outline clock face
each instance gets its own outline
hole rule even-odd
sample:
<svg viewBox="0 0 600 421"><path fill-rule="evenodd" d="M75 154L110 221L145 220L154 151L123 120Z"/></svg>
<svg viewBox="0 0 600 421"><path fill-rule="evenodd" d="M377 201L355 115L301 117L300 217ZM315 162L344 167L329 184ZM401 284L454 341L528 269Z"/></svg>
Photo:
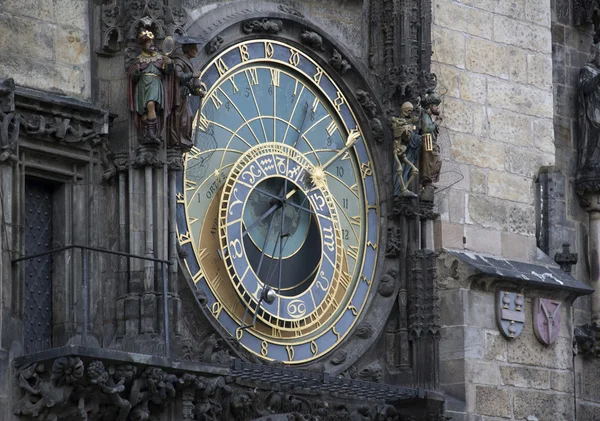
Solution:
<svg viewBox="0 0 600 421"><path fill-rule="evenodd" d="M293 364L306 362L321 357L335 348L351 330L365 306L376 266L378 241L378 199L373 165L361 130L346 99L332 79L309 57L291 46L273 40L253 40L229 47L204 68L202 79L207 86L207 94L196 116L195 147L185 156L185 168L178 180L177 220L179 243L186 252L185 264L197 288L204 293L208 312L244 347L261 358Z"/></svg>

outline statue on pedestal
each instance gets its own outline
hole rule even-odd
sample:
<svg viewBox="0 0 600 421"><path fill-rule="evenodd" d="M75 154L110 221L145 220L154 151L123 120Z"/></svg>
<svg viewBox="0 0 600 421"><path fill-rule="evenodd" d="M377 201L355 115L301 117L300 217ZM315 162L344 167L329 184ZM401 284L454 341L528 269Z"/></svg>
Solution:
<svg viewBox="0 0 600 421"><path fill-rule="evenodd" d="M422 137L422 144L420 162L420 174L422 187L426 188L439 181L442 164L439 145L437 139L439 132L439 127L437 118L440 114L439 106L441 102L440 96L433 91L423 98L422 105L423 108L420 119L420 133Z"/></svg>
<svg viewBox="0 0 600 421"><path fill-rule="evenodd" d="M143 29L138 38L142 48L142 53L135 58L135 64L129 69L129 82L128 97L129 107L133 115L135 123L138 128L140 137L140 143L147 144L160 144L165 127L166 120L172 108L173 64L171 59L157 50L154 44L154 35L149 29Z"/></svg>
<svg viewBox="0 0 600 421"><path fill-rule="evenodd" d="M401 117L391 117L394 139L394 155L396 172L395 179L395 194L403 196L416 196L415 192L411 192L408 188L412 180L419 172L416 166L421 145L421 138L416 131L416 124L419 120L419 117L413 115L414 107L412 103L408 102L404 102L401 106Z"/></svg>
<svg viewBox="0 0 600 421"><path fill-rule="evenodd" d="M579 89L578 96L579 108L578 116L580 132L578 164L577 166L578 190L600 193L600 187L600 43L592 44L592 55L589 60L581 69L579 75Z"/></svg>
<svg viewBox="0 0 600 421"><path fill-rule="evenodd" d="M206 85L200 81L200 72L194 72L193 66L191 60L198 54L198 49L197 44L201 43L200 40L190 37L182 37L177 40L182 46L182 52L174 55L173 56L175 76L173 107L168 121L169 133L169 147L179 147L184 151L188 151L193 146L192 135L192 125L194 116L190 106L190 95L198 96L202 99L206 93Z"/></svg>

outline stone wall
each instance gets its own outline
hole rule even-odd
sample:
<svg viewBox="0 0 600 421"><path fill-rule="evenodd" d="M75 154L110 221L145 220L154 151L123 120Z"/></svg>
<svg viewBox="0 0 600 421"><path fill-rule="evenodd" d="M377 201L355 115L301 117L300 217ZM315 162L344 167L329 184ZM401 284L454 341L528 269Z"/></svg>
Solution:
<svg viewBox="0 0 600 421"><path fill-rule="evenodd" d="M88 12L88 2L80 0L4 0L0 5L0 53L2 57L0 61L0 78L12 77L18 85L54 92L86 100L91 97L90 74L90 50Z"/></svg>
<svg viewBox="0 0 600 421"><path fill-rule="evenodd" d="M561 324L560 334L555 343L548 347L543 346L536 338L532 329L532 298L540 293L526 290L524 311L526 317L522 332L516 339L506 339L500 332L496 324L496 298L493 291L477 287L445 289L443 280L440 293L441 303L440 379L442 389L448 394L447 413L454 421L507 419L516 420L575 420L572 339L571 307L563 303L560 310ZM548 292L540 295L548 299Z"/></svg>
<svg viewBox="0 0 600 421"><path fill-rule="evenodd" d="M555 159L553 112L550 0L533 0L510 2L436 0L433 5L433 70L439 77L439 92L444 94L442 113L443 121L440 142L445 160L440 185L450 184L459 172L462 180L440 193L438 206L441 216L436 243L437 247L462 248L520 259L534 259L536 249L535 232L534 181L540 168L554 165Z"/></svg>

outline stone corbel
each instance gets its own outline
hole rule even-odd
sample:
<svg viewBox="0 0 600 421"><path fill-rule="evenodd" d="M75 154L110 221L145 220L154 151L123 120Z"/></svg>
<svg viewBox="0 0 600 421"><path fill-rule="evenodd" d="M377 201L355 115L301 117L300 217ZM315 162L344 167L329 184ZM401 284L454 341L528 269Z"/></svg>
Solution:
<svg viewBox="0 0 600 421"><path fill-rule="evenodd" d="M8 160L12 160L16 159L15 152L20 129L19 115L15 113L15 103L14 99L15 85L13 79L0 80L0 163Z"/></svg>

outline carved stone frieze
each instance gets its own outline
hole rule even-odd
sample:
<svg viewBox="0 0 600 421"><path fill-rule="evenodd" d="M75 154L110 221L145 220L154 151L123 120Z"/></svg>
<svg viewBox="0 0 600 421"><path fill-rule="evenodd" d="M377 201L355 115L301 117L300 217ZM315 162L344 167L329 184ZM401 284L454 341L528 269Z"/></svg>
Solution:
<svg viewBox="0 0 600 421"><path fill-rule="evenodd" d="M187 14L183 8L166 4L165 0L130 0L121 5L117 2L109 4L102 4L100 13L102 25L102 47L105 52L114 53L122 50L128 42L135 42L141 27L150 27L157 37L161 39L166 36L181 35L185 34L184 28L187 21ZM148 22L142 22L145 18Z"/></svg>
<svg viewBox="0 0 600 421"><path fill-rule="evenodd" d="M264 19L246 21L242 23L242 31L247 34L257 33L272 34L277 34L283 30L283 24L282 20L262 18Z"/></svg>
<svg viewBox="0 0 600 421"><path fill-rule="evenodd" d="M231 365L213 366L181 363L158 366L139 361L122 361L117 354L106 354L105 358L91 357L85 351L83 355L68 355L38 362L30 362L19 367L17 377L22 396L14 405L13 412L23 420L54 421L85 419L89 421L112 420L116 421L162 419L169 413L180 412L184 420L197 420L214 421L220 420L245 421L268 418L279 419L330 420L355 419L357 413L366 420L400 420L406 413L402 406L386 405L384 401L413 400L419 396L419 390L393 386L384 390L374 383L382 379L383 367L376 361L359 370L353 367L344 378L317 375L297 371L288 379L285 369L266 367L238 362ZM294 388L298 381L305 382L307 388ZM414 419L430 421L429 416ZM93 354L102 354L103 350L95 350Z"/></svg>
<svg viewBox="0 0 600 421"><path fill-rule="evenodd" d="M104 145L108 131L108 112L93 107L88 104L65 97L51 95L22 87L15 86L13 79L0 80L0 163L10 158L16 159L15 155L19 136L25 135L30 139L41 141L65 144L82 144L86 143L95 146Z"/></svg>

